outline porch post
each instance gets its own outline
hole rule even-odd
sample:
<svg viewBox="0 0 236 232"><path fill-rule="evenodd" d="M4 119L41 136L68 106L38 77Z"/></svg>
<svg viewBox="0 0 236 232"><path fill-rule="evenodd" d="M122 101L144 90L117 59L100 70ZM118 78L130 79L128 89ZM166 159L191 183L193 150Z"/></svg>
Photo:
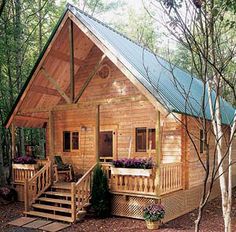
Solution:
<svg viewBox="0 0 236 232"><path fill-rule="evenodd" d="M48 140L49 144L49 158L51 159L54 155L54 134L53 119L53 113L51 110L49 113L49 118L48 131L49 131L48 136L49 142Z"/></svg>
<svg viewBox="0 0 236 232"><path fill-rule="evenodd" d="M16 149L15 136L15 125L13 122L11 125L11 153L12 159L14 159L16 154L14 153L16 153Z"/></svg>
<svg viewBox="0 0 236 232"><path fill-rule="evenodd" d="M73 29L73 24L72 20L70 20L69 27L69 37L70 53L70 100L72 104L74 101L74 46Z"/></svg>
<svg viewBox="0 0 236 232"><path fill-rule="evenodd" d="M157 166L156 171L156 177L155 181L156 189L156 195L159 196L160 196L161 192L160 185L160 174L161 158L161 149L160 132L160 111L157 111L156 128L155 127L156 135L156 162Z"/></svg>
<svg viewBox="0 0 236 232"><path fill-rule="evenodd" d="M53 161L54 153L54 127L53 122L54 124L53 119L53 112L51 111L49 111L49 118L48 123L49 121L48 128L48 138L49 150L48 148L49 152L49 156L48 158L50 163L51 161L51 171L50 169L51 175L51 184L53 183L54 179L54 172L55 174L54 169ZM57 182L57 179L56 180Z"/></svg>
<svg viewBox="0 0 236 232"><path fill-rule="evenodd" d="M96 132L94 133L96 133L95 138L96 136L96 140L95 144L96 143L95 147L96 161L98 164L99 160L99 142L100 126L100 105L97 105L96 110L96 124L95 128Z"/></svg>

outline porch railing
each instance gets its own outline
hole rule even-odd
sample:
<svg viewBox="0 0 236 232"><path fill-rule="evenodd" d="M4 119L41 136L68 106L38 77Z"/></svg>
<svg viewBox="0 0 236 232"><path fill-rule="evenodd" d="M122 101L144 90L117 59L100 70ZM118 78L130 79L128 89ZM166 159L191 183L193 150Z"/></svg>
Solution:
<svg viewBox="0 0 236 232"><path fill-rule="evenodd" d="M181 162L177 163L171 163L161 164L160 169L160 191L161 195L180 190L183 188L182 177L183 177L182 164Z"/></svg>
<svg viewBox="0 0 236 232"><path fill-rule="evenodd" d="M33 177L38 171L38 167L40 166L44 166L48 161L48 159L43 159L45 160L37 160L37 164L12 164L12 179L14 184L21 184L23 185L25 181L25 179L29 179Z"/></svg>
<svg viewBox="0 0 236 232"><path fill-rule="evenodd" d="M118 192L122 192L138 194L153 195L155 195L156 191L155 180L153 177L133 176L116 175L112 175L111 178L111 191Z"/></svg>
<svg viewBox="0 0 236 232"><path fill-rule="evenodd" d="M160 169L160 179L159 184L156 180L156 174L155 169L150 177L142 176L120 175L112 175L110 170L111 164L106 163L102 165L103 170L106 174L108 176L110 189L112 192L125 193L135 194L156 196L157 194L162 195L179 190L183 189L182 176L182 162L172 163L161 164Z"/></svg>
<svg viewBox="0 0 236 232"><path fill-rule="evenodd" d="M25 179L24 186L24 194L25 200L24 198L25 206L25 211L28 211L33 202L50 186L52 182L52 162L50 161L48 161L43 168L40 169L33 177L29 179Z"/></svg>

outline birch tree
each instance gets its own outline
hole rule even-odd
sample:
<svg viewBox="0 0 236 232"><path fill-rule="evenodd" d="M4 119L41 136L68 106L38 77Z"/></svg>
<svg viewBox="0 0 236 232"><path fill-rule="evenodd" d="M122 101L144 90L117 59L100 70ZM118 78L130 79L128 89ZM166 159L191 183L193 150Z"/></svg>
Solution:
<svg viewBox="0 0 236 232"><path fill-rule="evenodd" d="M223 146L225 135L222 118L221 98L223 94L223 90L228 89L230 92L232 104L236 102L236 93L234 76L229 72L230 67L235 66L236 45L236 35L235 31L236 27L235 18L236 6L235 1L227 0L211 0L207 1L201 0L152 0L144 2L144 6L151 16L167 29L171 38L186 49L190 55L190 62L195 74L201 79L203 84L202 109L202 114L198 121L203 131L205 139L209 132L209 128L207 128L206 104L210 106L211 126L210 132L214 135L215 148L213 152L209 150L209 143L204 139L206 148L206 160L202 159L188 129L187 125L184 125L187 131L188 135L194 146L198 157L204 169L204 186L201 200L199 204L198 216L195 222L195 231L199 231L200 224L203 210L210 196L215 181L219 178L222 202L222 213L224 221L225 231L227 232L231 231L232 182L232 144L236 128L236 113L234 112L233 120L229 121L230 131L229 139L225 150ZM212 164L210 161L210 157L214 157ZM173 70L170 71L175 79ZM186 93L186 103L188 101Z"/></svg>

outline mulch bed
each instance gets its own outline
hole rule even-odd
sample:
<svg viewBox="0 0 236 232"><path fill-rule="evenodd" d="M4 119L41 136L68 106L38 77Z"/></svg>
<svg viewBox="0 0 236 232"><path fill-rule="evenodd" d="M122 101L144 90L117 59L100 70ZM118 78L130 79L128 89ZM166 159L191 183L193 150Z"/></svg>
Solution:
<svg viewBox="0 0 236 232"><path fill-rule="evenodd" d="M72 231L81 232L127 232L131 232L135 231L142 232L147 232L146 226L144 221L125 218L116 217L112 217L105 219L95 219L91 216L87 216L84 221L80 222L62 231L64 232L74 232ZM219 196L218 198L208 203L205 209L201 226L201 231L208 232L219 232L224 231L222 215L221 208L221 200ZM22 228L18 228L7 225L8 222L13 220L23 215L23 204L18 202L19 203L13 203L6 205L0 205L0 231L7 232L29 232L33 229ZM194 221L197 215L197 209L191 212L180 217L161 226L161 228L157 231L168 232L180 231L187 232L194 231ZM236 231L236 187L233 192L234 196L233 198L232 217L232 231Z"/></svg>

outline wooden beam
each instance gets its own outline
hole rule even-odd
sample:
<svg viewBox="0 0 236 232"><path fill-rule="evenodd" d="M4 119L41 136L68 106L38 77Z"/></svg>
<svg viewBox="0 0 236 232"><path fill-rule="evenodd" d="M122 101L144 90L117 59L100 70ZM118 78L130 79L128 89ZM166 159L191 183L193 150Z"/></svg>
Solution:
<svg viewBox="0 0 236 232"><path fill-rule="evenodd" d="M34 92L43 94L50 95L54 96L61 97L61 96L58 92L57 90L41 86L37 85L39 86L32 85L31 89L30 90Z"/></svg>
<svg viewBox="0 0 236 232"><path fill-rule="evenodd" d="M58 50L56 50L52 49L49 54L51 56L54 58L56 58L56 59L64 61L69 63L70 61L70 55L67 54ZM78 66L81 66L84 62L84 60L74 57L74 64Z"/></svg>
<svg viewBox="0 0 236 232"><path fill-rule="evenodd" d="M156 165L157 163L156 174L155 182L156 188L156 195L159 196L160 196L160 176L161 160L161 144L160 137L161 139L160 132L160 111L157 111L156 126L156 157Z"/></svg>
<svg viewBox="0 0 236 232"><path fill-rule="evenodd" d="M100 127L100 105L97 105L96 110L96 121L95 136L95 141L96 139L95 147L96 161L99 162L99 143Z"/></svg>
<svg viewBox="0 0 236 232"><path fill-rule="evenodd" d="M45 77L55 88L59 93L65 100L67 103L71 103L70 99L61 88L57 82L51 77L45 69L46 68L42 67L41 70L43 73Z"/></svg>
<svg viewBox="0 0 236 232"><path fill-rule="evenodd" d="M74 46L73 29L73 24L72 20L70 20L69 27L69 38L70 54L70 99L72 103L74 100Z"/></svg>
<svg viewBox="0 0 236 232"><path fill-rule="evenodd" d="M16 120L21 120L36 121L41 121L45 122L49 120L46 118L37 117L33 116L21 115L18 114L15 116Z"/></svg>
<svg viewBox="0 0 236 232"><path fill-rule="evenodd" d="M95 66L91 73L90 73L88 77L81 88L79 92L74 101L74 103L77 103L80 98L85 90L86 88L89 84L92 79L93 78L100 67L103 61L106 57L106 56L107 55L103 54L96 65Z"/></svg>
<svg viewBox="0 0 236 232"><path fill-rule="evenodd" d="M120 104L124 102L140 102L138 101L145 102L149 100L142 95L140 94L137 95L129 96L124 96L113 98L100 99L87 101L80 101L79 103L75 104L69 104L57 105L53 107L30 108L23 111L21 111L18 113L22 115L32 113L37 113L48 112L52 110L56 111L57 110L62 110L77 109L82 107L86 107L90 106L93 107L99 105Z"/></svg>
<svg viewBox="0 0 236 232"><path fill-rule="evenodd" d="M51 160L54 155L54 127L53 123L54 125L53 118L53 113L54 112L50 111L49 116L48 131L49 131L48 136L49 136L48 141L49 139L49 156Z"/></svg>
<svg viewBox="0 0 236 232"><path fill-rule="evenodd" d="M14 159L16 154L16 144L15 140L16 142L15 137L15 130L16 128L14 123L12 123L11 126L11 153L12 159Z"/></svg>

